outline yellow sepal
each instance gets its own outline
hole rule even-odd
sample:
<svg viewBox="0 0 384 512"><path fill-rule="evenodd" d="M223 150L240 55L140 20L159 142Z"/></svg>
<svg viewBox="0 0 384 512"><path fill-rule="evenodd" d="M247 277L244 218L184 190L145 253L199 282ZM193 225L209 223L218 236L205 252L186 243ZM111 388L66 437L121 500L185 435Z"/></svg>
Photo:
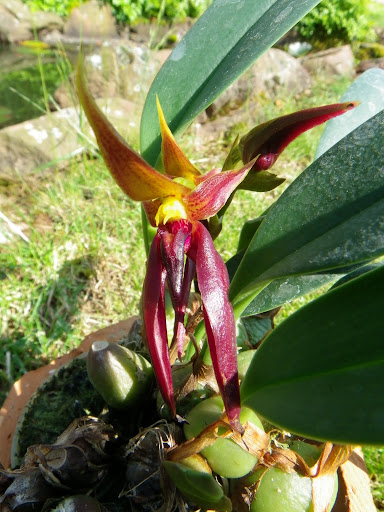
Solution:
<svg viewBox="0 0 384 512"><path fill-rule="evenodd" d="M195 177L200 176L200 172L189 160L177 144L166 122L158 97L156 97L162 140L162 154L165 171L167 175L185 178L193 182Z"/></svg>

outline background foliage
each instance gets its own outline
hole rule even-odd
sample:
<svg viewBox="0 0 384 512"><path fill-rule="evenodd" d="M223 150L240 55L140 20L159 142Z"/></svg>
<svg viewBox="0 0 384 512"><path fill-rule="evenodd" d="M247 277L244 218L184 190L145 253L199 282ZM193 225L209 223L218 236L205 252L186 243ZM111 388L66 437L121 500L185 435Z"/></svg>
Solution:
<svg viewBox="0 0 384 512"><path fill-rule="evenodd" d="M322 0L320 4L316 7L299 22L296 27L299 37L318 47L326 47L348 43L355 41L374 40L374 33L371 27L370 16L373 6L369 0ZM110 4L117 22L133 24L137 22L159 17L163 18L169 21L181 20L187 17L198 18L212 2L212 0L103 0L103 3ZM73 8L81 4L83 0L23 0L33 10L53 11L62 16L67 17Z"/></svg>
<svg viewBox="0 0 384 512"><path fill-rule="evenodd" d="M371 2L368 0L323 0L298 23L296 28L300 37L317 47L328 47L358 41L374 39L374 33L368 20Z"/></svg>
<svg viewBox="0 0 384 512"><path fill-rule="evenodd" d="M65 17L68 16L72 9L80 4L79 0L23 0L29 6L32 11L36 11L40 10L43 11L54 12L61 16Z"/></svg>
<svg viewBox="0 0 384 512"><path fill-rule="evenodd" d="M161 15L168 20L173 20L182 19L186 17L199 17L210 4L212 0L132 0L127 2L126 0L107 0L106 3L110 3L117 21L122 22L128 22L133 23L142 19L155 18Z"/></svg>
<svg viewBox="0 0 384 512"><path fill-rule="evenodd" d="M111 5L116 21L124 23L133 23L160 16L171 21L190 17L194 18L199 17L210 4L213 0L110 0L104 0L103 3ZM62 16L67 17L73 8L78 6L83 2L80 0L25 0L25 2L33 10L53 11Z"/></svg>

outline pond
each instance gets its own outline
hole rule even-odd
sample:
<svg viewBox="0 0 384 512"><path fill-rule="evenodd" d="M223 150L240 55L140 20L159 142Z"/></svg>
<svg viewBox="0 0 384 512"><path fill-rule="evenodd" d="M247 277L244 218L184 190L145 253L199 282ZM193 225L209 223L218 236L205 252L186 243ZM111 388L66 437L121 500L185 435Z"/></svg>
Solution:
<svg viewBox="0 0 384 512"><path fill-rule="evenodd" d="M26 47L20 46L0 47L0 128L19 123L28 119L36 118L48 110L49 98L69 73L72 67L65 51L47 49L31 45Z"/></svg>

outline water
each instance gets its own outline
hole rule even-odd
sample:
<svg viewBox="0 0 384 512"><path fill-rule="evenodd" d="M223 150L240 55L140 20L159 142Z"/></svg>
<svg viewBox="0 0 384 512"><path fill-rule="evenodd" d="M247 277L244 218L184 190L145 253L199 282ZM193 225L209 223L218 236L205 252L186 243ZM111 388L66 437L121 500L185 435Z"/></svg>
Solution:
<svg viewBox="0 0 384 512"><path fill-rule="evenodd" d="M41 109L46 110L43 81L48 95L52 95L63 79L66 65L68 68L68 61L61 56L59 52L36 48L25 48L21 46L15 47L0 47L0 128L19 123L26 120L38 117L44 113Z"/></svg>

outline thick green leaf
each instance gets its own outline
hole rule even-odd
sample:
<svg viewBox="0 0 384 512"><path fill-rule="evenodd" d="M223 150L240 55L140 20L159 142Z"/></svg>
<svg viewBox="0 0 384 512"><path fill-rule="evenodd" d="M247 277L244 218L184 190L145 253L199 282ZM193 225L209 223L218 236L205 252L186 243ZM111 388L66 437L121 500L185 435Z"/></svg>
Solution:
<svg viewBox="0 0 384 512"><path fill-rule="evenodd" d="M344 102L357 100L362 102L358 109L353 109L342 116L330 120L327 124L321 138L316 157L318 157L351 131L383 109L384 105L384 71L379 69L372 69L359 76L349 88L339 102ZM248 316L271 309L293 300L333 281L343 274L342 269L338 269L333 272L289 277L275 280L262 290L241 315ZM245 250L259 225L250 220L243 227L240 237L238 250ZM235 272L234 266L229 261L227 266L231 266L232 276ZM238 256L235 261L240 265L240 260ZM251 231L255 224L255 230ZM346 268L346 272L351 271Z"/></svg>
<svg viewBox="0 0 384 512"><path fill-rule="evenodd" d="M341 99L340 102L356 101L360 101L361 105L356 109L351 110L340 117L334 118L328 122L322 134L317 150L315 159L317 158L345 136L364 122L379 112L384 109L384 70L380 69L370 69L358 77L351 85Z"/></svg>
<svg viewBox="0 0 384 512"><path fill-rule="evenodd" d="M239 238L238 247L238 252L243 251L247 248L254 235L264 219L265 215L245 222L242 227Z"/></svg>
<svg viewBox="0 0 384 512"><path fill-rule="evenodd" d="M238 315L257 293L274 279L303 274L310 274L371 260L384 253L384 151L384 110L366 122L344 138L318 159L290 185L269 211L252 240L231 283L230 296Z"/></svg>
<svg viewBox="0 0 384 512"><path fill-rule="evenodd" d="M141 125L141 151L144 158L154 166L160 152L160 142L155 97L158 93L168 123L173 133L182 132L200 112L208 106L238 77L260 56L270 47L312 8L317 4L320 0L257 0L215 0L211 6L195 24L173 51L153 82L145 103Z"/></svg>
<svg viewBox="0 0 384 512"><path fill-rule="evenodd" d="M332 289L344 284L351 280L364 274L380 267L384 265L383 261L380 262L362 266L351 272L345 275L335 283L334 284L331 288Z"/></svg>
<svg viewBox="0 0 384 512"><path fill-rule="evenodd" d="M264 312L273 309L319 289L321 287L332 284L336 280L342 281L344 279L349 280L349 274L360 273L350 277L352 278L365 272L372 269L370 265L366 266L356 265L339 268L332 271L316 274L309 274L278 279L274 280L259 293L241 314L241 317L246 317Z"/></svg>
<svg viewBox="0 0 384 512"><path fill-rule="evenodd" d="M252 346L256 346L274 327L274 323L273 319L277 311L277 310L272 314L258 315L254 315L244 318L241 320L245 328L248 335L248 341Z"/></svg>
<svg viewBox="0 0 384 512"><path fill-rule="evenodd" d="M333 290L299 310L276 328L265 340L254 357L242 385L243 404L250 407L273 424L291 432L311 438L349 444L384 444L384 348L383 337L384 325L383 314L384 268L382 266Z"/></svg>
<svg viewBox="0 0 384 512"><path fill-rule="evenodd" d="M270 310L292 301L321 287L336 280L341 275L334 273L326 273L322 274L312 274L299 276L295 276L274 280L259 293L240 315L246 317L266 311Z"/></svg>

